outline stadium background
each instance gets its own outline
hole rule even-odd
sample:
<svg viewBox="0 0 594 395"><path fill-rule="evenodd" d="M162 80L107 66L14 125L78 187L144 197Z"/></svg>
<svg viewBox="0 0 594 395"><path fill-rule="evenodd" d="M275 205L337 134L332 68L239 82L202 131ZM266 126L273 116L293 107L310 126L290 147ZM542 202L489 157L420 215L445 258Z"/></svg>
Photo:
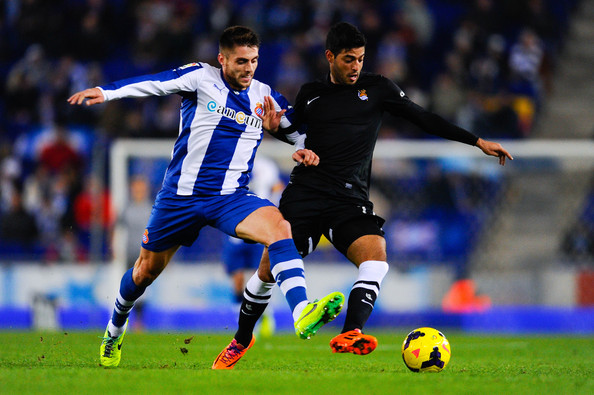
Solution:
<svg viewBox="0 0 594 395"><path fill-rule="evenodd" d="M126 265L125 250L119 255L113 239L124 226L114 201L113 180L112 152L119 140L131 139L142 148L146 138L159 139L166 152L177 133L179 97L124 100L90 108L67 106L66 98L79 89L138 74L156 72L198 60L216 64L217 38L223 28L236 23L255 27L263 40L257 77L293 100L301 84L326 72L323 48L326 29L335 21L346 20L358 25L368 38L365 67L394 79L414 101L485 138L513 142L529 142L542 139L591 141L592 137L592 76L594 31L588 22L594 15L592 0L463 1L459 0L343 1L172 1L31 0L0 2L0 73L2 81L0 105L0 262L0 328L62 327L71 328L101 328L105 323L122 268ZM528 202L518 207L518 191L496 166L481 166L478 172L473 160L456 158L395 160L389 158L375 161L373 193L378 212L388 219L386 230L391 268L370 326L447 326L471 330L594 333L594 191L591 167L580 175L580 187L569 188L574 205L556 214L564 219L548 233L524 237L531 230L548 224L533 218L548 217L545 195L570 200L556 182L571 180L575 174L537 172L533 182L549 181L547 188L525 188ZM181 248L172 264L146 294L146 329L195 327L214 330L234 325L236 310L231 304L231 287L219 262L223 235L216 230L205 230L192 248ZM348 292L356 271L332 248L321 248L305 261L311 296L330 288ZM125 164L128 177L142 176L148 182L150 201L158 189L168 160L133 155ZM380 134L383 142L435 141L408 124L387 117ZM275 299L280 327L289 327L283 300ZM507 164L529 170L556 167L544 160L522 165ZM515 224L505 217L517 215L510 207L532 216ZM291 165L284 162L285 178ZM274 144L268 136L263 146Z"/></svg>

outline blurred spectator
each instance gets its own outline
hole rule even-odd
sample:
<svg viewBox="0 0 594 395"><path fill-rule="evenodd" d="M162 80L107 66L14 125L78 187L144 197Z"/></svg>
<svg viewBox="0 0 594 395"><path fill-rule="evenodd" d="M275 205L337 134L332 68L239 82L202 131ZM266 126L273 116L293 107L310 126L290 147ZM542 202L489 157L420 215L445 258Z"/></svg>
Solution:
<svg viewBox="0 0 594 395"><path fill-rule="evenodd" d="M521 10L519 14L519 21L525 26L533 30L537 35L546 40L556 41L558 39L556 36L560 31L560 22L555 18L545 0L528 0L526 1L520 2Z"/></svg>
<svg viewBox="0 0 594 395"><path fill-rule="evenodd" d="M70 5L69 20L76 22L72 30L74 33L71 37L70 46L77 59L85 61L92 60L107 60L114 38L118 38L118 33L121 29L121 22L118 17L118 13L113 8L112 1L106 0L83 0Z"/></svg>
<svg viewBox="0 0 594 395"><path fill-rule="evenodd" d="M47 1L45 0L22 0L14 2L16 10L14 24L15 32L19 36L12 39L19 41L25 45L36 43L42 44L44 48L54 55L59 54L66 42L65 35L68 30L66 14L67 6L66 1L62 0Z"/></svg>
<svg viewBox="0 0 594 395"><path fill-rule="evenodd" d="M69 140L69 132L66 125L62 123L57 123L49 140L41 148L39 159L40 164L52 174L56 174L69 167L71 168L80 169L83 163L83 161L79 153L74 149Z"/></svg>
<svg viewBox="0 0 594 395"><path fill-rule="evenodd" d="M25 209L23 204L22 191L21 186L15 186L11 198L11 203L8 209L2 215L0 219L0 236L4 242L7 242L17 249L23 249L19 252L26 252L26 248L32 247L38 240L38 228L34 216Z"/></svg>
<svg viewBox="0 0 594 395"><path fill-rule="evenodd" d="M44 252L44 260L49 261L58 261L61 257L60 251L62 242L60 224L60 220L63 213L59 205L56 205L49 190L43 192L40 203L35 211L33 211L39 231L40 242Z"/></svg>
<svg viewBox="0 0 594 395"><path fill-rule="evenodd" d="M76 197L74 201L74 217L77 230L79 233L79 240L85 251L90 252L92 240L90 235L94 232L101 232L107 237L103 239L104 243L110 235L114 219L111 202L110 194L105 188L102 182L95 176L91 175L85 180L83 189ZM100 246L103 250L107 248L107 244Z"/></svg>
<svg viewBox="0 0 594 395"><path fill-rule="evenodd" d="M407 67L408 50L406 44L402 39L399 31L392 30L387 32L379 43L378 48L379 59L377 63L378 71L381 74L399 83L406 80L408 75L408 65Z"/></svg>
<svg viewBox="0 0 594 395"><path fill-rule="evenodd" d="M574 260L579 262L584 261L592 262L594 259L594 227L592 223L581 220L579 220L566 232L562 242L561 249L563 253Z"/></svg>
<svg viewBox="0 0 594 395"><path fill-rule="evenodd" d="M379 10L374 8L369 7L364 9L360 19L361 20L359 28L367 39L368 43L366 47L365 60L365 67L370 70L375 70L378 60L378 45L385 33L382 27L382 19Z"/></svg>
<svg viewBox="0 0 594 395"><path fill-rule="evenodd" d="M485 47L488 37L494 34L502 33L504 25L503 20L503 14L500 9L498 9L494 0L475 0L468 14L467 19L473 24L475 31L473 45L476 50Z"/></svg>
<svg viewBox="0 0 594 395"><path fill-rule="evenodd" d="M436 113L443 117L450 122L457 123L457 114L459 110L463 105L466 99L465 91L455 81L451 74L444 72L438 75L432 88L431 97L431 109Z"/></svg>
<svg viewBox="0 0 594 395"><path fill-rule="evenodd" d="M209 27L211 32L221 31L230 26L237 24L237 20L236 11L232 5L230 0L219 0L210 3L210 9L208 13L209 17Z"/></svg>
<svg viewBox="0 0 594 395"><path fill-rule="evenodd" d="M152 208L153 198L150 193L150 185L145 176L137 175L130 180L129 202L122 211L118 221L126 230L126 260L128 267L132 267L137 260L141 244L143 234L147 224Z"/></svg>
<svg viewBox="0 0 594 395"><path fill-rule="evenodd" d="M15 186L19 181L21 177L22 171L21 163L20 162L11 151L11 147L9 143L5 141L0 143L0 214L8 209L11 204L13 195L15 192Z"/></svg>
<svg viewBox="0 0 594 395"><path fill-rule="evenodd" d="M425 47L429 45L433 37L434 25L433 17L428 8L425 0L405 0L403 7L403 16L406 21L406 24L411 27L411 28L414 33L414 40L415 44L421 47Z"/></svg>
<svg viewBox="0 0 594 395"><path fill-rule="evenodd" d="M508 77L508 69L507 58L505 55L506 44L504 36L493 34L487 40L486 50L474 58L470 65L470 75L475 89L486 94L495 94L500 92L505 89L505 83Z"/></svg>
<svg viewBox="0 0 594 395"><path fill-rule="evenodd" d="M589 262L594 265L594 178L593 178L590 189L583 208L579 216L566 232L561 244L561 251L567 256L578 262Z"/></svg>
<svg viewBox="0 0 594 395"><path fill-rule="evenodd" d="M544 54L544 50L542 42L535 32L529 29L524 29L520 34L517 41L512 45L510 53L509 63L513 93L522 94L530 97L537 101L540 101L542 92L542 85L541 70Z"/></svg>
<svg viewBox="0 0 594 395"><path fill-rule="evenodd" d="M6 82L6 96L5 101L7 114L11 123L21 126L39 122L39 117L38 108L39 98L44 86L49 80L50 65L45 57L45 53L42 46L37 43L28 47L23 58L16 62L9 71Z"/></svg>
<svg viewBox="0 0 594 395"><path fill-rule="evenodd" d="M78 170L79 169L71 168L66 168L53 179L54 180L51 193L55 209L62 213L60 219L60 231L61 242L59 250L60 259L64 261L81 261L85 259L85 252L79 241L75 210L75 202L82 190L82 177Z"/></svg>
<svg viewBox="0 0 594 395"><path fill-rule="evenodd" d="M136 24L136 30L134 33L132 45L134 62L139 66L150 68L154 68L160 59L164 57L168 44L167 38L164 33L167 26L171 24L174 11L174 4L172 3L160 0L154 0L150 1L140 1L134 9Z"/></svg>

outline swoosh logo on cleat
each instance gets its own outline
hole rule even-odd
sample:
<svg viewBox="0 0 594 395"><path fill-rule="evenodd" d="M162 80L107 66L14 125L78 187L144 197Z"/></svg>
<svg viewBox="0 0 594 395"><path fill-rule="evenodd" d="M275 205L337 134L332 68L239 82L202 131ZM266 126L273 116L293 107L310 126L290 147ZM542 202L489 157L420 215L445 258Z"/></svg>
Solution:
<svg viewBox="0 0 594 395"><path fill-rule="evenodd" d="M123 340L120 344L119 343L117 347L119 351L120 350L121 350L123 344Z"/></svg>
<svg viewBox="0 0 594 395"><path fill-rule="evenodd" d="M296 325L297 325L305 318L309 315L314 312L318 305L319 304L315 303L312 305L312 309L308 312L302 317L297 321Z"/></svg>

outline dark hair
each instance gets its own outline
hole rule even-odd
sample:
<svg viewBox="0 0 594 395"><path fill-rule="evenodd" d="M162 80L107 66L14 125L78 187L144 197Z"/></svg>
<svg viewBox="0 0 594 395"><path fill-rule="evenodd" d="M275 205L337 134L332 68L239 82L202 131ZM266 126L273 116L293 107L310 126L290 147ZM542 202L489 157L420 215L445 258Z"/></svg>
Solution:
<svg viewBox="0 0 594 395"><path fill-rule="evenodd" d="M233 26L225 29L222 34L219 40L219 48L220 52L232 49L236 46L260 47L260 40L257 34L250 28L243 26Z"/></svg>
<svg viewBox="0 0 594 395"><path fill-rule="evenodd" d="M340 22L333 25L329 30L326 41L326 49L331 51L334 55L338 55L341 51L350 49L363 47L366 45L367 41L364 35L360 32L358 28L351 24L346 22Z"/></svg>

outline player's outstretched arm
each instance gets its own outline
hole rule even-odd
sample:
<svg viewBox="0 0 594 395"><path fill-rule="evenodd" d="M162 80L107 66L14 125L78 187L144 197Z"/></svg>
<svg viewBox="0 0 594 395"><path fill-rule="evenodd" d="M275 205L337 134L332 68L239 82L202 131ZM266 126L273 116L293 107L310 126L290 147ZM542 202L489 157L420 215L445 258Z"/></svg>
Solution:
<svg viewBox="0 0 594 395"><path fill-rule="evenodd" d="M292 154L293 160L298 163L303 164L306 166L317 166L319 163L319 159L318 155L314 152L308 149L300 149L296 151Z"/></svg>
<svg viewBox="0 0 594 395"><path fill-rule="evenodd" d="M88 106L96 104L103 103L105 99L100 89L96 88L90 88L78 92L72 95L67 101L72 105L81 105L85 99L89 99L84 103Z"/></svg>
<svg viewBox="0 0 594 395"><path fill-rule="evenodd" d="M476 144L476 146L482 150L486 155L495 156L499 158L499 165L505 165L506 157L513 161L513 158L509 152L505 149L498 143L484 140L479 138Z"/></svg>

